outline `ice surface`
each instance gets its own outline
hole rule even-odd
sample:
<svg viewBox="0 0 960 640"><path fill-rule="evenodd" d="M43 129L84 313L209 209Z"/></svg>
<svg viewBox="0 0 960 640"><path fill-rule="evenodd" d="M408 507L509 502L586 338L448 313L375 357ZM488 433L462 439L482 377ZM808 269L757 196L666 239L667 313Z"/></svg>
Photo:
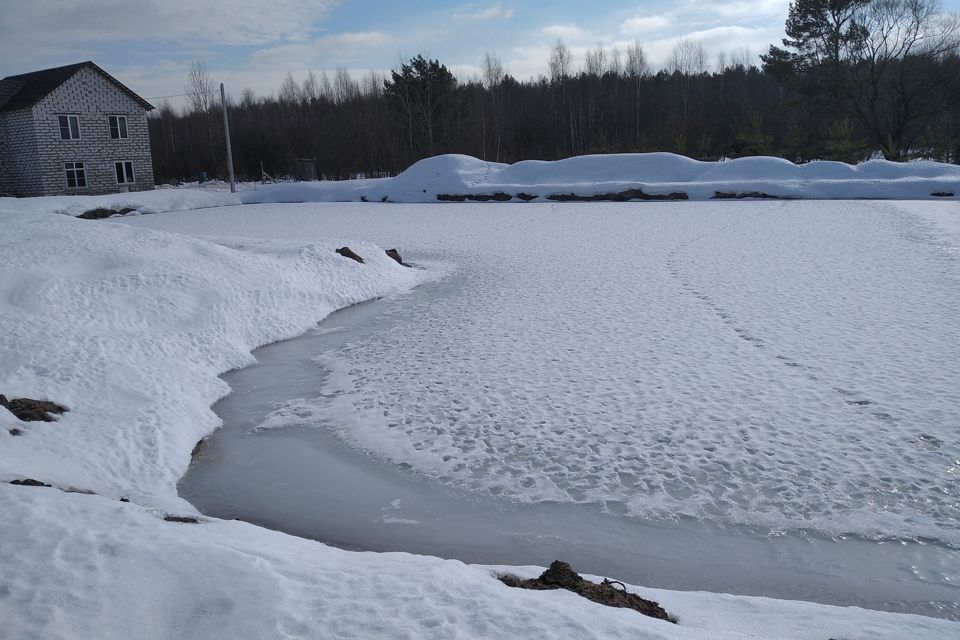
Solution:
<svg viewBox="0 0 960 640"><path fill-rule="evenodd" d="M351 549L421 553L481 564L548 564L561 557L582 571L661 588L707 590L960 618L960 572L956 549L917 542L885 544L850 536L830 537L811 532L779 531L738 526L711 526L691 518L667 521L627 517L618 503L580 504L546 502L525 504L447 487L404 468L351 449L326 430L314 428L323 418L323 404L312 401L326 393L326 372L313 361L314 354L333 350L394 326L398 308L421 302L442 305L450 293L461 286L456 277L425 285L402 297L391 297L337 311L308 333L255 350L256 364L223 375L232 392L212 407L225 424L206 440L202 454L178 485L180 494L204 513L226 519L236 518Z"/></svg>
<svg viewBox="0 0 960 640"><path fill-rule="evenodd" d="M237 234L271 236L313 228L396 245L416 258L456 262L464 286L441 302L405 307L393 327L323 356L319 363L330 373L315 421L363 449L458 487L526 502L555 501L618 505L639 517L692 519L884 537L927 538L958 545L960 385L960 277L956 255L899 206L872 202L606 205L476 205L369 207L254 207L136 220L132 223L208 233L229 219Z"/></svg>

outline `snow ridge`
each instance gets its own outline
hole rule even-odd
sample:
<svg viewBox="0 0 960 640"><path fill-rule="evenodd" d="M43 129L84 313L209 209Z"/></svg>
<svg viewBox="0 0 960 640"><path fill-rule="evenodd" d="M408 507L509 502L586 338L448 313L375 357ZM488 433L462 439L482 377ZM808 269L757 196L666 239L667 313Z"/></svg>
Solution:
<svg viewBox="0 0 960 640"><path fill-rule="evenodd" d="M705 162L670 153L647 153L579 156L557 161L526 160L510 165L483 161L466 155L443 155L421 160L394 178L332 182L316 182L267 185L241 195L244 203L345 201L436 202L439 196L488 196L505 193L519 202L518 194L537 197L535 202L570 194L587 197L638 189L650 195L685 194L691 201L756 194L789 199L921 199L957 197L960 192L960 166L930 162L895 163L877 159L854 166L839 162L819 161L798 165L778 157L749 157L720 162Z"/></svg>

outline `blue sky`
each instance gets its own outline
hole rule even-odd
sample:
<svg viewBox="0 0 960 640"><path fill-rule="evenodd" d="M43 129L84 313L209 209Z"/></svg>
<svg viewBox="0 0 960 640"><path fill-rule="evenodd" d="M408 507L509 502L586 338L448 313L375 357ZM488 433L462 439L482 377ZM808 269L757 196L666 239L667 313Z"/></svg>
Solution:
<svg viewBox="0 0 960 640"><path fill-rule="evenodd" d="M205 60L214 80L225 82L233 95L248 87L262 95L275 93L287 72L302 80L308 71L345 67L356 76L397 66L399 60L421 53L440 59L465 80L477 74L485 52L495 52L511 74L524 80L545 73L549 49L559 37L573 50L575 66L582 64L584 51L597 45L622 48L636 39L644 44L653 67L662 66L679 38L700 40L712 61L720 51L756 56L781 37L789 0L680 0L668 1L556 0L549 2L510 0L378 2L359 0L0 0L0 76L91 59L147 98L182 93L190 61ZM944 7L956 11L960 0L946 0ZM173 97L171 103L182 104L182 98Z"/></svg>

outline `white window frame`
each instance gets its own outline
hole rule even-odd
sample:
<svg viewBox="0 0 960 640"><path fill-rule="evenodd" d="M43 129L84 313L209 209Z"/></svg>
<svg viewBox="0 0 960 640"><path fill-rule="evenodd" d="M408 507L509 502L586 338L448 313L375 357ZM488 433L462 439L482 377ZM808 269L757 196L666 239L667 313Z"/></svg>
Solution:
<svg viewBox="0 0 960 640"><path fill-rule="evenodd" d="M108 116L108 127L110 134L110 138L113 140L124 140L129 138L129 122L127 116L122 114L113 114ZM113 137L113 125L114 119L116 119L117 127L117 137ZM123 126L121 130L120 123L121 119L123 122Z"/></svg>
<svg viewBox="0 0 960 640"><path fill-rule="evenodd" d="M80 189L87 188L89 184L86 175L86 171L85 162L81 161L63 162L65 177L65 184L68 189ZM71 172L73 174L74 186L70 185ZM82 177L83 185L79 184Z"/></svg>
<svg viewBox="0 0 960 640"><path fill-rule="evenodd" d="M134 163L129 160L118 160L114 162L115 172L115 177L119 186L124 186L136 184L136 180L134 167ZM118 172L117 170L118 166L122 169L119 173L123 173L124 181L121 182L118 177ZM129 165L129 175L126 170L127 166L125 165Z"/></svg>
<svg viewBox="0 0 960 640"><path fill-rule="evenodd" d="M79 119L79 114L58 114L58 127L61 140L80 140L82 137ZM63 125L60 120L65 118L66 120L69 137L63 137ZM76 122L76 136L74 136L74 130L71 126L71 122Z"/></svg>

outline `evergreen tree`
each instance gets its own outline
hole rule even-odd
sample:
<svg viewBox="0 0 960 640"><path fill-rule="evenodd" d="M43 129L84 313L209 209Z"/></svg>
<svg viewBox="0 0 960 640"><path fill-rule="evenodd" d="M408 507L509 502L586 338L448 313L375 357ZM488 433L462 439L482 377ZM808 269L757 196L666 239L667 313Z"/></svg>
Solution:
<svg viewBox="0 0 960 640"><path fill-rule="evenodd" d="M407 63L402 64L399 71L392 71L390 80L384 80L384 93L399 113L404 116L408 132L408 139L411 153L415 153L417 148L425 148L427 153L432 154L436 151L436 135L444 116L453 108L453 97L458 83L451 72L437 60L429 60L418 54Z"/></svg>

